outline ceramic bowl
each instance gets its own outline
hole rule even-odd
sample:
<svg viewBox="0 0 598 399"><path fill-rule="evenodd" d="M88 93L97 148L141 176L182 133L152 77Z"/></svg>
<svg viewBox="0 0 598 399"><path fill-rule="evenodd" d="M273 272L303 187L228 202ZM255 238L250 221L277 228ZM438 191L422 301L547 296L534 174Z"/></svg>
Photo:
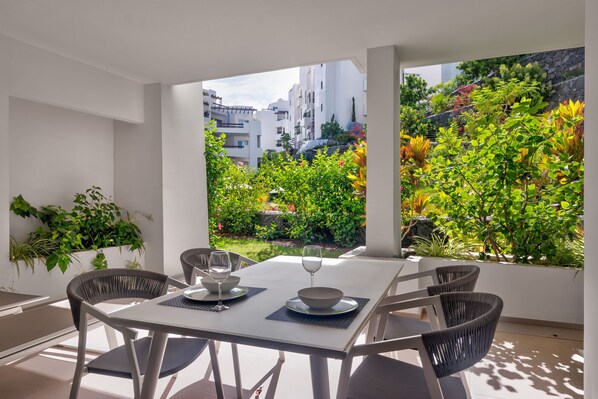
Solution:
<svg viewBox="0 0 598 399"><path fill-rule="evenodd" d="M230 276L221 284L221 292L226 293L230 291L238 285L240 281L240 277L236 276ZM201 284L211 293L218 294L218 284L215 280L210 277L203 277L201 280Z"/></svg>
<svg viewBox="0 0 598 399"><path fill-rule="evenodd" d="M343 292L339 289L327 287L308 287L310 288L305 288L298 291L298 296L308 307L315 309L329 309L336 305L343 297Z"/></svg>

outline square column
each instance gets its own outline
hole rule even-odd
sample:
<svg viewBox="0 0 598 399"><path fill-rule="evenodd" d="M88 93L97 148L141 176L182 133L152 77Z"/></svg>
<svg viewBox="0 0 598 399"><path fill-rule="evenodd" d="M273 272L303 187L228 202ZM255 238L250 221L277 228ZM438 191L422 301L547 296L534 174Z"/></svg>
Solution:
<svg viewBox="0 0 598 399"><path fill-rule="evenodd" d="M209 246L208 233L207 195L204 150L203 93L201 83L170 85L156 83L145 85L144 94L145 121L141 125L115 121L115 134L114 197L116 202L131 211L142 211L152 215L151 222L141 218L138 223L146 243L145 269L172 275L182 272L179 257L185 249Z"/></svg>
<svg viewBox="0 0 598 399"><path fill-rule="evenodd" d="M598 335L598 283L598 271L594 262L598 257L598 209L595 205L598 201L598 137L595 133L598 128L598 25L594 22L598 12L598 0L588 0L584 3L586 8L585 39L585 100L586 104L585 115L585 180L584 197L585 253L584 284L584 390L585 398L592 399L598 398L598 343L596 339Z"/></svg>
<svg viewBox="0 0 598 399"><path fill-rule="evenodd" d="M396 46L387 46L367 50L367 77L368 81L367 102L368 106L367 127L367 156L366 243L366 256L388 257L400 255L401 219L400 167L400 64Z"/></svg>

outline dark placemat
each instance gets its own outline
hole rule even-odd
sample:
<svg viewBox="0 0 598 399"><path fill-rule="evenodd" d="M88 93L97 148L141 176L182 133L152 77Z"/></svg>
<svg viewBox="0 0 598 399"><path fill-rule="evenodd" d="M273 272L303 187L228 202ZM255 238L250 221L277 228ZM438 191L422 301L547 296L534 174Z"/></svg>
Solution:
<svg viewBox="0 0 598 399"><path fill-rule="evenodd" d="M203 302L191 300L185 297L181 294L168 300L158 303L158 305L168 306L189 309L209 311L215 311L211 308L218 302ZM258 294L266 290L266 288L247 287L249 290L247 294L241 297L229 300L223 300L223 303L228 306L232 306L237 303L242 302L249 298Z"/></svg>
<svg viewBox="0 0 598 399"><path fill-rule="evenodd" d="M293 311L284 306L273 313L266 317L265 319L289 322L301 323L317 325L329 327L346 329L365 305L369 302L369 298L349 297L355 300L358 304L357 309L351 312L337 315L327 316L318 316L299 313Z"/></svg>

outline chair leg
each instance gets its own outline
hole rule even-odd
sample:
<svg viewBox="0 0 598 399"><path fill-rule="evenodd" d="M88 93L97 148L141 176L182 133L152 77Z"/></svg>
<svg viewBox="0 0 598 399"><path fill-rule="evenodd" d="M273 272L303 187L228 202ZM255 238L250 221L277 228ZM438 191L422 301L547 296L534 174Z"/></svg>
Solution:
<svg viewBox="0 0 598 399"><path fill-rule="evenodd" d="M466 398L468 399L472 399L471 393L468 382L466 377L466 373L465 371L461 371L459 374L459 375L465 391L466 393Z"/></svg>
<svg viewBox="0 0 598 399"><path fill-rule="evenodd" d="M79 334L78 340L77 361L69 398L72 399L77 399L82 377L84 372L86 349L87 327L87 319L85 314L81 316Z"/></svg>

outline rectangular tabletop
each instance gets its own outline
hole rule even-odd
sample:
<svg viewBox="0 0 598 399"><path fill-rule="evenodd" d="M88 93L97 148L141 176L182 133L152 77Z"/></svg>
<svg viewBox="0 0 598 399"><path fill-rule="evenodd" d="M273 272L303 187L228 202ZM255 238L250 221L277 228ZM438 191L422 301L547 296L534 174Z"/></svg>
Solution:
<svg viewBox="0 0 598 399"><path fill-rule="evenodd" d="M157 305L158 303L182 293L178 292L118 311L111 315L115 322L127 326L213 339L334 358L344 358L366 324L371 314L383 297L403 266L403 261L396 259L324 259L322 268L315 274L315 285L339 288L348 296L361 297L370 299L346 330L314 325L267 320L266 317L284 305L288 299L296 296L299 289L310 286L309 274L301 266L301 257L280 256L233 273L241 277L240 285L267 289L263 292L234 305L228 310L219 313Z"/></svg>
<svg viewBox="0 0 598 399"><path fill-rule="evenodd" d="M49 297L46 296L30 295L11 292L0 291L0 311L17 307L43 300Z"/></svg>

